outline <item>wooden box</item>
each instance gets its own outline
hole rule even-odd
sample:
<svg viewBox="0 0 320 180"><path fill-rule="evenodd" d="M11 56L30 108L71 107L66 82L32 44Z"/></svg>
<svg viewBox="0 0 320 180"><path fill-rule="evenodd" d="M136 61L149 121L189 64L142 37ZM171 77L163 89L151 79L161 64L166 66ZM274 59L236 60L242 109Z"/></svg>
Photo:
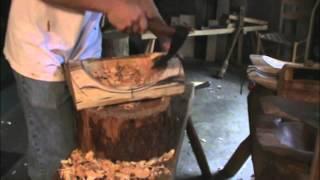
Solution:
<svg viewBox="0 0 320 180"><path fill-rule="evenodd" d="M152 68L154 62L164 55L160 53L152 53L150 54L118 58L100 59L90 59L82 61L69 62L65 65L66 77L69 86L71 90L75 105L77 110L80 110L88 108L123 103L146 99L153 99L161 97L182 94L185 88L184 83L184 72L181 64L179 60L174 58L175 59L170 60L166 68L156 69Z"/></svg>

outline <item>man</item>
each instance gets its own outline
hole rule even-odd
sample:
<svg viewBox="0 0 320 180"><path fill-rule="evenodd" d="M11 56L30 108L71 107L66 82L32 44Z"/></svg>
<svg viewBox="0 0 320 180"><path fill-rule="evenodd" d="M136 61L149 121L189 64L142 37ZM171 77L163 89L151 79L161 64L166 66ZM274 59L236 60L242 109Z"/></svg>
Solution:
<svg viewBox="0 0 320 180"><path fill-rule="evenodd" d="M28 141L29 143L27 155L28 161L28 173L32 180L47 180L52 179L59 166L60 160L66 158L71 151L76 147L74 133L75 125L74 112L72 108L72 101L64 80L63 72L61 65L67 61L90 58L100 57L101 51L101 33L99 29L99 22L102 14L106 14L111 24L120 31L124 31L130 33L142 33L148 28L148 18L159 17L159 14L152 0L12 0L9 20L4 51L10 65L14 71L17 84L18 92L25 115L28 131Z"/></svg>

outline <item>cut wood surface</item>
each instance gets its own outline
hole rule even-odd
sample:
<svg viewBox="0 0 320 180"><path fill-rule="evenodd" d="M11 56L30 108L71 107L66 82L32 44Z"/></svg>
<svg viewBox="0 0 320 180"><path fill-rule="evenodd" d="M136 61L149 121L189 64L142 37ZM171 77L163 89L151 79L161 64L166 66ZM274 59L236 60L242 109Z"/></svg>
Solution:
<svg viewBox="0 0 320 180"><path fill-rule="evenodd" d="M71 86L76 107L79 110L87 108L114 104L139 100L158 98L164 96L170 96L180 94L184 92L184 72L181 64L179 60L174 58L168 64L166 68L158 69L154 69L152 68L154 61L158 60L163 54L159 53L153 53L145 55L127 57L108 59L79 61L70 63L65 66L67 73L67 78L69 86Z"/></svg>

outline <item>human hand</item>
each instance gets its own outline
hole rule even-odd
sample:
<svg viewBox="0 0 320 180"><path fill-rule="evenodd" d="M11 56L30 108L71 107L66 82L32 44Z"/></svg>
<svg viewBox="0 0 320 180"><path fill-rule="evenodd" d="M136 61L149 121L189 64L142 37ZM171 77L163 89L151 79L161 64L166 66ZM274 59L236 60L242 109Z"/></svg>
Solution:
<svg viewBox="0 0 320 180"><path fill-rule="evenodd" d="M142 10L144 9L140 7L140 5L130 0L114 0L109 2L111 3L111 4L109 9L108 9L106 13L110 23L118 30L123 32L134 33L142 33L146 31L148 25L147 24L147 16L145 10Z"/></svg>
<svg viewBox="0 0 320 180"><path fill-rule="evenodd" d="M142 10L144 10L146 14L148 19L155 19L160 20L165 26L166 24L166 23L162 18L158 10L158 9L154 3L154 0L131 0L140 6ZM165 36L160 36L162 37L158 37L158 41L161 49L163 51L168 52L169 49L171 45L171 41L170 38Z"/></svg>
<svg viewBox="0 0 320 180"><path fill-rule="evenodd" d="M139 6L143 11L145 11L147 18L149 19L153 18L157 18L162 19L162 18L154 2L154 0L130 0Z"/></svg>

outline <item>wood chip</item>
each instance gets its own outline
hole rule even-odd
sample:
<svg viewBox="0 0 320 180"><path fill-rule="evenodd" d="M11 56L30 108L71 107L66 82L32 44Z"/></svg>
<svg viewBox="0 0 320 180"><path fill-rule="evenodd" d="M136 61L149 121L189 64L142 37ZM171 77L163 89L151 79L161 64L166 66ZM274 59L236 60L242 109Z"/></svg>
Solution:
<svg viewBox="0 0 320 180"><path fill-rule="evenodd" d="M61 161L61 168L59 171L60 178L63 180L72 180L76 179L85 180L104 180L108 179L115 180L113 179L122 180L152 180L162 175L170 175L171 173L169 169L165 167L164 163L169 162L174 156L175 152L176 151L172 150L164 154L158 158L153 158L148 161L142 160L144 161L134 162L118 161L115 163L109 160L105 159L96 159L93 152L84 153L79 150L74 150L71 155L69 159Z"/></svg>

